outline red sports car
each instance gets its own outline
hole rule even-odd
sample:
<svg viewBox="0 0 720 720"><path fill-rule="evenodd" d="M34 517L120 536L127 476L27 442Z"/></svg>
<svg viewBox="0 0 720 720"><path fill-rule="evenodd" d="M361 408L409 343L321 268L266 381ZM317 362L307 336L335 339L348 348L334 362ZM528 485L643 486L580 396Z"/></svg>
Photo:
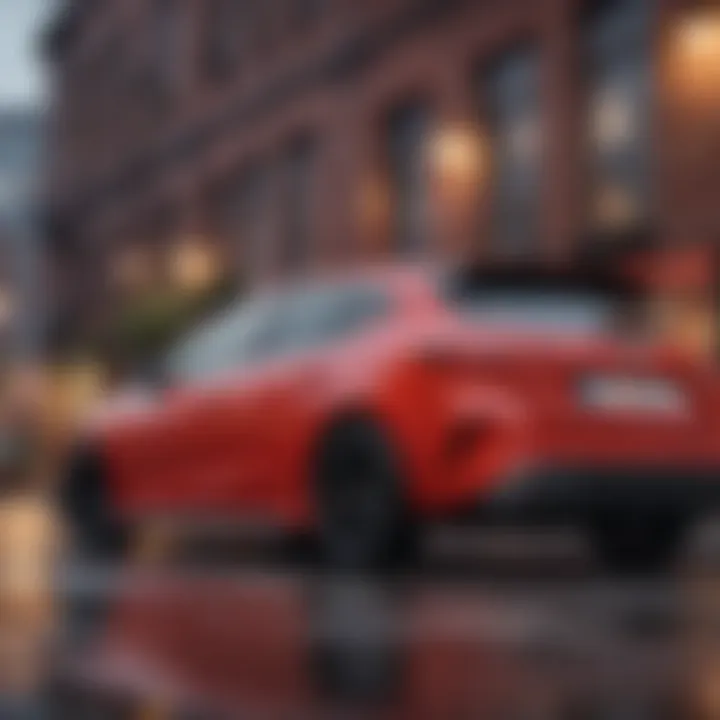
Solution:
<svg viewBox="0 0 720 720"><path fill-rule="evenodd" d="M632 294L598 278L557 271L481 271L400 267L358 271L267 292L231 307L183 341L166 359L163 386L148 401L131 403L95 426L75 452L63 485L63 504L82 544L95 550L115 545L138 521L161 517L185 521L262 521L285 531L312 534L328 564L349 568L374 568L410 557L422 526L437 520L577 523L588 529L603 559L620 567L664 563L679 546L686 527L720 499L720 388L713 370L654 340Z"/></svg>

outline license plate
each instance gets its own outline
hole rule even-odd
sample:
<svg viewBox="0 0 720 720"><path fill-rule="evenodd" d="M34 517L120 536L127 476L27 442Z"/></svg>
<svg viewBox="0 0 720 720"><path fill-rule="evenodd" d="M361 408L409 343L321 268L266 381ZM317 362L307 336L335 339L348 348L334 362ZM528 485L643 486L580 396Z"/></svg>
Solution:
<svg viewBox="0 0 720 720"><path fill-rule="evenodd" d="M591 376L583 379L580 386L580 397L582 405L586 408L609 412L628 413L657 413L665 415L681 415L688 411L688 400L682 389L673 382L662 379L623 377Z"/></svg>

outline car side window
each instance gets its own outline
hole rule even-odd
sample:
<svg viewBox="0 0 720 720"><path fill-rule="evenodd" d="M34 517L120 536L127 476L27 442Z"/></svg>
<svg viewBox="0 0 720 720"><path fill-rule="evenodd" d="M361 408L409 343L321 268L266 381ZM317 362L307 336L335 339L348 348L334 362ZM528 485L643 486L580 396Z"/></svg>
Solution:
<svg viewBox="0 0 720 720"><path fill-rule="evenodd" d="M171 379L182 382L197 381L255 361L267 355L278 342L277 312L276 303L270 299L247 301L226 311L219 317L202 326L170 354L167 364L167 371Z"/></svg>
<svg viewBox="0 0 720 720"><path fill-rule="evenodd" d="M352 334L385 313L388 306L388 299L381 291L375 288L357 286L306 290L244 302L197 330L168 357L167 372L172 380L185 383L199 381L233 369L257 363L290 353L307 350Z"/></svg>
<svg viewBox="0 0 720 720"><path fill-rule="evenodd" d="M230 353L229 361L234 366L242 366L268 359L278 354L282 350L284 309L279 297L267 300L257 322L253 324L252 331L245 333L235 332Z"/></svg>
<svg viewBox="0 0 720 720"><path fill-rule="evenodd" d="M289 303L285 316L284 349L288 352L307 350L352 335L386 313L389 305L387 296L378 288L362 286L351 286L306 291L298 293Z"/></svg>
<svg viewBox="0 0 720 720"><path fill-rule="evenodd" d="M171 380L183 382L196 380L211 374L219 370L218 366L223 356L222 347L224 338L223 329L225 318L204 326L195 331L176 348L171 353L166 363L166 371Z"/></svg>

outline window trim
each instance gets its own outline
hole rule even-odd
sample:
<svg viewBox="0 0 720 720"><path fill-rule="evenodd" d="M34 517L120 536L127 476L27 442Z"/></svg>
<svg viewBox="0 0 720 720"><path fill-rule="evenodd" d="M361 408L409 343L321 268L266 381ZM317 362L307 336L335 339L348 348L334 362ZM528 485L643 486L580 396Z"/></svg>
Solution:
<svg viewBox="0 0 720 720"><path fill-rule="evenodd" d="M387 229L390 247L399 255L406 258L422 255L432 250L434 238L434 229L431 224L433 198L431 169L429 159L429 145L437 120L437 113L433 102L425 93L409 91L383 113L381 121L382 125L382 134L381 143L383 163L383 172L389 192L390 206ZM394 155L393 128L399 117L407 113L420 113L424 124L423 141L420 148L421 152L420 166L423 176L424 192L423 213L425 217L424 228L419 238L403 237L402 226L401 207L397 165Z"/></svg>
<svg viewBox="0 0 720 720"><path fill-rule="evenodd" d="M547 143L541 142L537 157L534 162L537 185L535 194L534 233L525 240L526 247L508 252L504 240L497 237L497 193L498 168L495 147L498 138L492 128L499 123L490 117L493 113L490 87L492 74L514 58L528 57L533 60L536 90L533 114L536 118L538 132L542 138L552 129L548 114L544 78L545 49L537 36L522 31L510 41L493 47L493 51L475 63L472 84L475 101L477 122L483 135L487 138L490 149L488 178L479 189L484 201L478 204L484 215L477 231L483 241L483 251L495 259L512 258L520 254L524 257L541 255L543 251L543 236L545 220L544 183L547 171Z"/></svg>
<svg viewBox="0 0 720 720"><path fill-rule="evenodd" d="M582 70L580 113L580 150L582 171L581 222L582 234L596 244L626 244L626 239L644 235L654 226L657 210L656 138L658 99L657 75L655 69L656 47L656 34L653 19L652 0L584 0L576 23L579 66ZM592 105L602 86L597 83L597 58L592 46L595 26L620 5L634 2L646 6L638 10L644 14L642 32L645 45L645 54L642 61L647 85L642 88L647 100L640 110L639 122L647 122L646 127L639 129L643 134L642 143L630 142L631 151L623 157L634 156L632 174L639 174L643 179L641 188L635 182L631 188L640 204L634 218L628 222L610 226L600 224L596 216L596 205L601 187L608 184L608 179L614 180L613 185L617 185L617 178L627 181L628 173L609 173L599 166L598 159L602 154L592 135L594 119ZM633 91L633 116L637 118L638 94ZM636 51L635 43L629 43L629 51ZM642 161L643 167L639 169L636 160Z"/></svg>

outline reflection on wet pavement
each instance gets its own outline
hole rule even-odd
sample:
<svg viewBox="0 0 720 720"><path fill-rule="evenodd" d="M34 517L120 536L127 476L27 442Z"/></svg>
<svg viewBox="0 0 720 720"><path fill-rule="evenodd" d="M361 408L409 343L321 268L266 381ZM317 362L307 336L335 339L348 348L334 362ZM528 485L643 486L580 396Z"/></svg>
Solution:
<svg viewBox="0 0 720 720"><path fill-rule="evenodd" d="M211 718L378 717L421 718L656 718L717 717L720 652L717 642L719 588L711 579L674 587L666 583L607 585L600 581L530 587L423 581L385 582L248 574L219 577L134 572L126 574L90 615L88 602L68 603L63 647L56 660L50 695L62 718L138 717L174 717Z"/></svg>
<svg viewBox="0 0 720 720"><path fill-rule="evenodd" d="M545 582L520 567L513 578L426 571L402 580L333 578L290 569L208 569L137 567L114 573L78 566L59 580L54 624L49 623L53 608L47 601L47 582L25 575L25 584L4 582L0 717L75 720L154 718L490 718L513 719L720 718L720 583L711 563L695 563L670 580L619 582L573 572Z"/></svg>

